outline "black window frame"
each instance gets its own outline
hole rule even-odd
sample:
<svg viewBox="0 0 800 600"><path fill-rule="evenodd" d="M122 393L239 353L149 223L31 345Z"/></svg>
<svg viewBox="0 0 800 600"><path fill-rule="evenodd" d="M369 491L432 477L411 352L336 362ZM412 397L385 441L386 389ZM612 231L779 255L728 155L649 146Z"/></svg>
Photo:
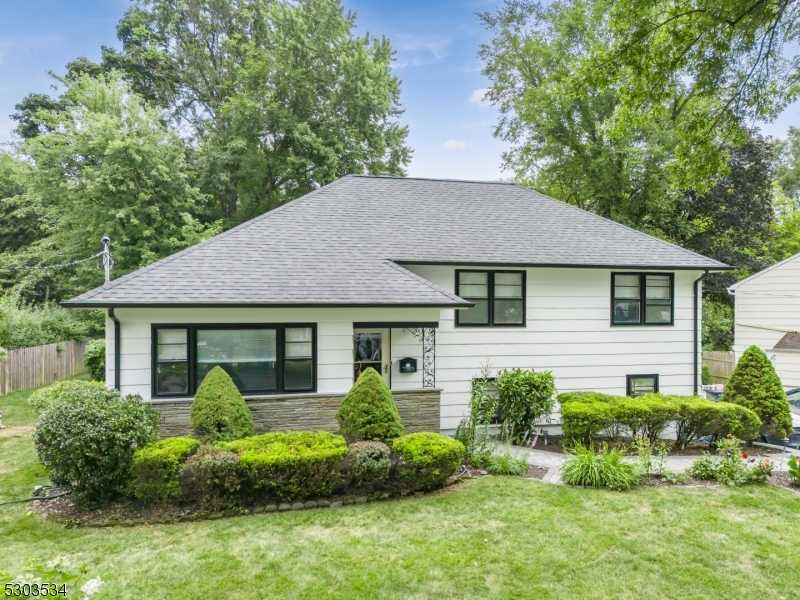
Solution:
<svg viewBox="0 0 800 600"><path fill-rule="evenodd" d="M611 272L610 301L610 323L612 327L643 327L674 326L675 298L674 272L622 272ZM616 277L620 275L635 276L639 277L640 302L639 313L639 321L631 323L619 323L615 322L615 287ZM670 322L647 323L646 318L647 299L646 296L646 276L667 276L669 279L670 291Z"/></svg>
<svg viewBox="0 0 800 600"><path fill-rule="evenodd" d="M636 378L654 378L654 391L651 393L659 393L659 374L651 374L632 374L626 375L626 395L630 397L637 397L645 394L640 394L636 396L633 396L632 384L632 380Z"/></svg>
<svg viewBox="0 0 800 600"><path fill-rule="evenodd" d="M487 323L460 323L459 318L462 311L457 309L454 324L458 327L508 327L517 328L526 327L527 321L527 282L526 278L527 274L527 270L512 270L502 269L496 270L474 269L456 269L455 274L455 293L459 296L460 284L460 278L462 273L483 273L487 274L488 291L488 319ZM513 273L522 275L522 323L494 323L494 281L496 273Z"/></svg>
<svg viewBox="0 0 800 600"><path fill-rule="evenodd" d="M160 399L194 397L199 384L196 382L197 372L196 347L198 330L235 330L276 329L276 390L252 391L241 392L244 397L276 395L315 393L317 389L318 352L317 347L317 323L311 323L165 323L153 323L151 327L151 397ZM157 359L158 333L159 329L187 330L188 392L167 394L157 392ZM293 328L311 328L312 357L312 387L305 389L286 389L284 373L285 349L285 330Z"/></svg>

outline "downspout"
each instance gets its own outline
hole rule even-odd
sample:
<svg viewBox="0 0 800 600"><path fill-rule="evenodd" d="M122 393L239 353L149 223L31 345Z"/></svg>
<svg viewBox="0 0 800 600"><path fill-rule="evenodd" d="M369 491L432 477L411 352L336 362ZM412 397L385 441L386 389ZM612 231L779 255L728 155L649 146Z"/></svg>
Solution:
<svg viewBox="0 0 800 600"><path fill-rule="evenodd" d="M114 389L120 391L120 349L121 345L120 336L120 321L116 316L113 308L108 308L108 317L114 322Z"/></svg>
<svg viewBox="0 0 800 600"><path fill-rule="evenodd" d="M700 333L699 329L700 325L699 313L700 285L703 280L710 274L707 269L694 283L694 344L693 348L694 364L694 395L699 395L699 351Z"/></svg>

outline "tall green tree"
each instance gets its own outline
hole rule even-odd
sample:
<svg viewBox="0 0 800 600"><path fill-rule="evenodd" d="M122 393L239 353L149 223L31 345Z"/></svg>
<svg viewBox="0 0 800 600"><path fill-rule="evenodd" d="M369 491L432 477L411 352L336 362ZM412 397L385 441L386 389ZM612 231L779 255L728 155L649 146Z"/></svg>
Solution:
<svg viewBox="0 0 800 600"><path fill-rule="evenodd" d="M601 87L614 86L621 92L612 127L618 135L659 113L673 113L677 138L677 164L687 186L704 192L712 186L716 176L727 171L727 148L738 146L747 139L747 128L755 122L773 119L798 93L798 53L800 1L795 0L598 0L604 43L595 47L573 77L588 80Z"/></svg>
<svg viewBox="0 0 800 600"><path fill-rule="evenodd" d="M68 110L40 111L39 115L52 125L52 129L22 142L17 148L18 154L32 165L25 179L24 201L35 209L42 234L40 239L14 252L5 252L0 259L20 265L50 265L88 256L99 250L101 236L111 236L116 277L197 242L216 229L207 223L207 200L192 183L193 178L183 141L165 127L163 115L149 106L113 73L101 78L93 78L86 75L74 80L65 80ZM7 272L0 273L6 286L14 285L28 291L29 296L59 299L102 283L102 273L93 262L69 269Z"/></svg>
<svg viewBox="0 0 800 600"><path fill-rule="evenodd" d="M354 14L344 12L338 0L183 0L136 0L117 27L122 50L103 49L103 67L119 70L137 93L163 108L195 140L203 190L216 198L219 212L230 225L263 212L345 174L389 172L400 176L410 160L406 127L400 126L399 80L391 74L392 49L387 39L353 36Z"/></svg>
<svg viewBox="0 0 800 600"><path fill-rule="evenodd" d="M673 143L669 120L653 120L628 130L622 138L609 135L608 123L620 101L616 86L594 87L575 80L573 74L596 46L603 41L594 4L583 0L567 0L546 6L532 0L509 0L497 10L480 14L479 18L492 36L492 40L479 48L479 55L485 62L484 73L492 82L486 97L500 108L501 116L495 135L511 144L511 150L504 155L505 166L514 171L517 179L559 199L635 227L657 233L663 221L671 218L673 204L678 198L664 167L671 157Z"/></svg>

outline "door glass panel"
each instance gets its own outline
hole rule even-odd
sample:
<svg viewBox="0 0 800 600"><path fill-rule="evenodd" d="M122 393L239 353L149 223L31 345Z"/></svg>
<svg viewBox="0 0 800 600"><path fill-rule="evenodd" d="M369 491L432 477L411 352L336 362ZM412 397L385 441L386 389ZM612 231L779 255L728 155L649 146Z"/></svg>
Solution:
<svg viewBox="0 0 800 600"><path fill-rule="evenodd" d="M354 336L354 376L356 380L363 370L370 367L374 368L380 375L382 372L382 333L356 333Z"/></svg>

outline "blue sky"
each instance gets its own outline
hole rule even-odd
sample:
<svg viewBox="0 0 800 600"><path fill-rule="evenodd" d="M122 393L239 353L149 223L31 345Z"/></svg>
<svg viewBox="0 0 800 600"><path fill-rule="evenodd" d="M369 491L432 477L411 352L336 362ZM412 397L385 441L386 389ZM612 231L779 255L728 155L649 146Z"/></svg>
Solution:
<svg viewBox="0 0 800 600"><path fill-rule="evenodd" d="M345 7L357 13L357 31L388 36L397 52L394 71L402 80L402 102L406 111L401 120L410 127L409 143L415 152L408 173L412 176L491 180L510 177L510 173L501 171L501 155L506 145L491 136L498 115L496 110L479 102L480 92L489 83L480 73L481 63L476 56L478 45L488 37L474 13L494 9L502 0L406 0L399 2L368 0L343 0ZM129 4L127 0L2 0L0 24L0 142L9 142L14 123L8 116L14 112L14 105L30 92L48 93L53 82L46 71L62 72L66 63L81 55L98 61L101 45L118 46L114 27ZM800 105L794 104L776 122L762 127L764 134L782 136L789 125L800 126Z"/></svg>

